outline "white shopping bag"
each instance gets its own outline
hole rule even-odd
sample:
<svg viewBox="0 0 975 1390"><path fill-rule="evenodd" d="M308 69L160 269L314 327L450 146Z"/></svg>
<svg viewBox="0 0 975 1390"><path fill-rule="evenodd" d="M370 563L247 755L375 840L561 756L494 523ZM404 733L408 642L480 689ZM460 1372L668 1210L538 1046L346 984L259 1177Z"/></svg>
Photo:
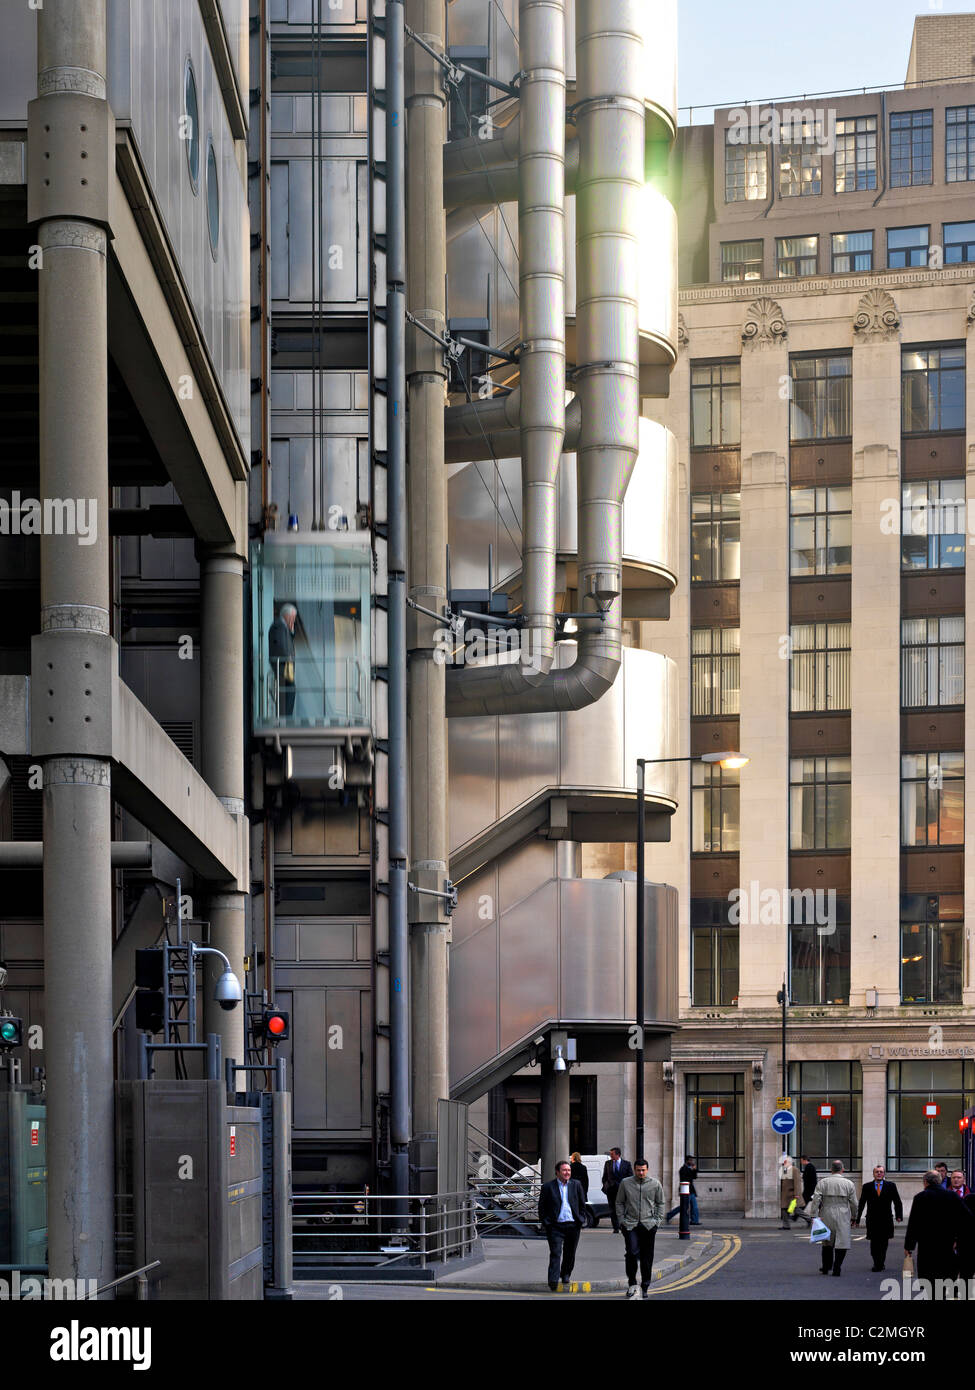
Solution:
<svg viewBox="0 0 975 1390"><path fill-rule="evenodd" d="M819 1218L814 1216L811 1226L809 1239L811 1243L821 1243L830 1239L830 1228Z"/></svg>

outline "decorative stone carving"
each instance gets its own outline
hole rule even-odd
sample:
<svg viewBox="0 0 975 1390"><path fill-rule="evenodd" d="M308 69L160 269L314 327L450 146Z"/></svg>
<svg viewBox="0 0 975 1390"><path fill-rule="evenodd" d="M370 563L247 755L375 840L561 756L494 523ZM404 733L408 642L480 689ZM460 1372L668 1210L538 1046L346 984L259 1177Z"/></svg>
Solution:
<svg viewBox="0 0 975 1390"><path fill-rule="evenodd" d="M687 347L689 343L689 336L683 315L678 313L678 331L677 335L678 343L678 351Z"/></svg>
<svg viewBox="0 0 975 1390"><path fill-rule="evenodd" d="M975 291L973 291L973 297L968 309L967 316L967 327L970 331L975 325Z"/></svg>
<svg viewBox="0 0 975 1390"><path fill-rule="evenodd" d="M859 341L867 341L875 339L888 340L896 336L899 330L901 321L895 301L888 292L878 287L870 290L861 297L854 320L854 334Z"/></svg>
<svg viewBox="0 0 975 1390"><path fill-rule="evenodd" d="M787 337L787 326L781 306L770 297L761 297L751 304L747 312L742 333L742 342L744 346L765 348L784 344Z"/></svg>

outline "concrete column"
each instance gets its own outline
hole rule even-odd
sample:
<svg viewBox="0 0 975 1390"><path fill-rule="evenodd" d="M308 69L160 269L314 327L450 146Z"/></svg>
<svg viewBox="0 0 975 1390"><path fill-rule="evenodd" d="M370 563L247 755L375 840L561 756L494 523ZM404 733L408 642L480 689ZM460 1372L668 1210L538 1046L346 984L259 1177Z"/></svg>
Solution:
<svg viewBox="0 0 975 1390"><path fill-rule="evenodd" d="M787 931L783 912L760 913L761 894L768 889L781 893L788 887L788 822L781 810L788 776L790 690L787 637L789 633L787 467L788 443L788 405L780 385L789 376L786 344L744 346L741 361L741 547L740 614L741 645L740 748L750 761L740 774L740 887L746 894L741 915L739 1008L774 1008L786 967ZM781 441L781 451L754 451L755 441Z"/></svg>
<svg viewBox="0 0 975 1390"><path fill-rule="evenodd" d="M446 320L445 283L446 256L442 153L445 136L445 98L440 67L415 43L408 44L407 61L407 302L410 310L434 332L443 334ZM410 527L408 595L431 612L441 612L446 599L446 482L444 464L445 371L442 348L415 328L408 331L408 504ZM409 673L408 689L411 814L410 883L416 886L440 891L447 874L447 746L443 667L433 660L437 622L413 611L408 628ZM448 1097L447 949L450 925L441 899L427 892L410 894L413 1130L421 1145L436 1137L438 1099ZM445 48L445 11L441 0L407 0L406 23L439 53Z"/></svg>
<svg viewBox="0 0 975 1390"><path fill-rule="evenodd" d="M548 1181L553 1177L555 1163L569 1157L570 1096L569 1071L556 1073L550 1065L543 1068L542 1076L540 1121L541 1125L541 1181Z"/></svg>
<svg viewBox="0 0 975 1390"><path fill-rule="evenodd" d="M880 1163L886 1166L887 1102L887 1060L864 1058L861 1063L862 1069L862 1169L864 1174L870 1175L873 1167Z"/></svg>
<svg viewBox="0 0 975 1390"><path fill-rule="evenodd" d="M243 697L243 559L239 546L206 549L201 555L201 730L202 774L229 814L242 819L244 814ZM211 945L223 952L244 986L246 893L230 891L211 895L207 906ZM225 968L217 956L207 956L204 971L204 1029L221 1037L221 1057L244 1061L245 1033L245 1010L242 1004L227 1012L213 998L215 983Z"/></svg>
<svg viewBox="0 0 975 1390"><path fill-rule="evenodd" d="M856 405L853 417L851 707L851 778L854 791L851 820L851 1007L865 1007L865 990L876 986L879 1006L896 1006L900 1003L899 958L900 830L899 826L900 680L900 637L899 604L891 598L899 593L901 574L899 537L881 524L890 511L883 504L900 496L899 459L900 433L900 343L896 336L853 344L853 392Z"/></svg>

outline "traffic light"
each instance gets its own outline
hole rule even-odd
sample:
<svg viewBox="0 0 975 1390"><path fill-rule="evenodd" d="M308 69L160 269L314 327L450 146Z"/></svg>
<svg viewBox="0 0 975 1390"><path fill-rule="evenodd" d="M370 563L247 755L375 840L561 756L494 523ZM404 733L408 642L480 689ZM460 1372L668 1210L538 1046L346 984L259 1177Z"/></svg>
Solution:
<svg viewBox="0 0 975 1390"><path fill-rule="evenodd" d="M164 1024L164 1000L163 989L165 966L165 952L163 948L150 948L136 950L136 1029L154 1034L162 1031Z"/></svg>
<svg viewBox="0 0 975 1390"><path fill-rule="evenodd" d="M23 1019L9 1015L0 1016L0 1048L5 1049L23 1045Z"/></svg>
<svg viewBox="0 0 975 1390"><path fill-rule="evenodd" d="M290 1037L290 1016L288 1012L271 1005L263 1005L260 1026L260 1040L270 1045L274 1045Z"/></svg>

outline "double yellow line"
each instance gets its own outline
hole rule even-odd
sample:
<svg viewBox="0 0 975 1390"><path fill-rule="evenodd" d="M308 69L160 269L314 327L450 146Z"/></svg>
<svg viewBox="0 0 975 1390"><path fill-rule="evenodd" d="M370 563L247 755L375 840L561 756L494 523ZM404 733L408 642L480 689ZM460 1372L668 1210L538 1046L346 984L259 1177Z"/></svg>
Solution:
<svg viewBox="0 0 975 1390"><path fill-rule="evenodd" d="M649 1294L667 1294L689 1288L710 1278L739 1252L743 1241L736 1235L723 1236L720 1249L691 1271L671 1282L663 1280L658 1283L651 1283Z"/></svg>

